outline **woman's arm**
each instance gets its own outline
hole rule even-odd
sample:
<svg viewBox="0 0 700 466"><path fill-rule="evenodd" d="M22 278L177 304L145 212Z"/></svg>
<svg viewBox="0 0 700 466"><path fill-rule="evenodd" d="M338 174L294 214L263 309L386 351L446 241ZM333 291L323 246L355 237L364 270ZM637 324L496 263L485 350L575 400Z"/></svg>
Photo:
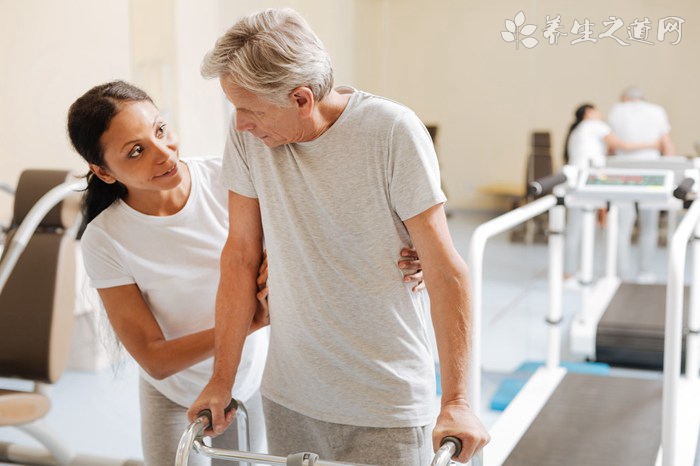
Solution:
<svg viewBox="0 0 700 466"><path fill-rule="evenodd" d="M144 299L137 285L132 284L109 288L97 289L110 322L117 336L128 352L149 375L158 380L174 374L212 356L214 348L214 329L210 329L168 340L164 336L160 327Z"/></svg>
<svg viewBox="0 0 700 466"><path fill-rule="evenodd" d="M633 151L643 149L660 149L661 141L658 139L651 142L641 143L624 141L611 132L604 137L604 141L609 149L613 151L619 150L628 151Z"/></svg>

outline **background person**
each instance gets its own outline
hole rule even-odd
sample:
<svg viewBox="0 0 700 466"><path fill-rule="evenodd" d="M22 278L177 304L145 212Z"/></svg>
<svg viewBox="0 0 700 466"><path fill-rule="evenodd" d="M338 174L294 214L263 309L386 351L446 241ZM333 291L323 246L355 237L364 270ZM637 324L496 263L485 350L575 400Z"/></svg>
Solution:
<svg viewBox="0 0 700 466"><path fill-rule="evenodd" d="M468 368L471 322L466 265L453 247L445 217L437 159L427 130L414 113L398 103L347 87L334 88L330 60L320 41L297 12L271 9L241 19L221 37L203 63L203 76L218 78L235 111L225 152L223 177L230 191L230 212L235 214L222 255L222 271L217 304L214 375L189 412L191 420L202 408L212 408L215 432L220 433L231 420L221 413L232 384L247 328L255 313L255 275L262 253L263 229L269 263L271 341L262 388L270 451L278 456L305 450L316 452L324 459L386 465L427 464L438 441L450 434L462 439L464 448L459 460L464 462L488 441L488 434L468 403ZM395 250L414 244L422 263L440 359L443 395L431 443L430 431L436 416L434 364L430 353L423 309L409 287L396 282Z"/></svg>
<svg viewBox="0 0 700 466"><path fill-rule="evenodd" d="M642 90L637 87L629 87L622 94L621 101L613 106L608 116L608 121L613 131L622 138L637 142L652 142L659 139L658 147L634 150L616 150L615 156L635 160L656 160L662 155L673 155L675 151L670 135L671 127L665 110L659 105L646 102ZM629 278L633 278L630 257L630 250L635 219L639 217L639 262L636 280L641 283L653 283L657 279L652 270L652 263L659 235L659 210L638 205L635 213L635 206L620 206L620 234L618 243L620 275Z"/></svg>
<svg viewBox="0 0 700 466"><path fill-rule="evenodd" d="M630 151L651 148L658 148L660 143L658 139L648 142L632 142L623 140L611 131L610 126L603 120L603 116L591 103L586 103L579 106L574 113L575 118L569 129L566 139L564 157L565 164L574 166L581 170L591 168L599 168L605 166L606 155L611 151L620 150ZM580 256L580 242L582 227L582 210L578 208L567 209L567 221L565 267L565 279L574 276L578 269L578 260ZM600 223L605 223L605 210L599 210Z"/></svg>
<svg viewBox="0 0 700 466"><path fill-rule="evenodd" d="M622 93L621 102L615 104L609 112L608 120L613 132L623 139L631 142L648 143L650 147L639 149L629 149L619 148L615 150L615 156L635 160L656 160L662 155L675 155L675 149L670 137L670 124L666 112L661 106L645 101L643 91L637 87L629 87ZM639 226L639 265L636 280L644 283L656 281L656 277L652 270L652 262L658 239L659 210L638 206ZM630 258L631 237L636 215L634 206L619 206L619 257L618 262L621 269L621 276L631 277Z"/></svg>

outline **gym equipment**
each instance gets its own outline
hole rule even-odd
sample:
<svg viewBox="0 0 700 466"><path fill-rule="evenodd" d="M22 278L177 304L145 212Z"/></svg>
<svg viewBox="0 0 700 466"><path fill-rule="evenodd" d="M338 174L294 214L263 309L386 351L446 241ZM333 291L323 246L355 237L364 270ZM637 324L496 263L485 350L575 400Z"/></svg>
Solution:
<svg viewBox="0 0 700 466"><path fill-rule="evenodd" d="M484 448L484 465L489 466L512 465L539 466L608 464L618 466L653 464L665 466L689 466L693 464L700 425L700 398L691 396L698 393L698 343L696 334L688 342L688 371L683 379L680 373L682 282L686 241L694 229L700 231L700 203L693 203L673 237L671 257L675 258L673 271L669 270L669 285L667 291L664 378L605 376L569 373L560 364L563 250L563 239L565 212L569 199L566 189L567 175L560 174L540 181L540 187L554 187L554 194L547 194L527 205L500 216L477 227L472 236L469 261L472 285L473 334L470 389L473 406L480 406L481 360L481 320L483 304L483 262L487 240L545 212L549 212L549 269L550 301L546 322L549 327L547 364L534 374L498 419L490 431L492 441ZM691 290L700 290L700 266L695 271ZM692 305L691 322L697 322L698 306ZM576 178L569 178L574 186ZM659 449L663 443L662 456Z"/></svg>

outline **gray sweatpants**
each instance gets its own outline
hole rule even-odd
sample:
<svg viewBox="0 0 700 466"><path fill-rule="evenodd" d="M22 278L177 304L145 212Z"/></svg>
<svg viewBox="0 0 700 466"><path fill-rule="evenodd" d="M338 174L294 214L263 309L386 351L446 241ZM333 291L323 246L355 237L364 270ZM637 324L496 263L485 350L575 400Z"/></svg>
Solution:
<svg viewBox="0 0 700 466"><path fill-rule="evenodd" d="M421 466L429 464L432 456L431 426L399 428L382 428L366 427L329 423L310 418L288 409L263 397L263 407L266 421L269 449L271 454L286 457L289 453L312 452L318 454L321 460L343 461L370 465L393 466Z"/></svg>
<svg viewBox="0 0 700 466"><path fill-rule="evenodd" d="M154 388L151 384L141 378L139 382L142 447L146 466L172 466L175 461L177 448L181 435L189 424L186 413L188 409L171 401ZM267 446L261 400L259 392L249 400L244 403L249 415L251 450L258 452L265 452ZM236 421L221 435L212 440L212 446L225 449L238 449ZM190 455L189 466L205 466L210 464L210 460L203 455L194 453ZM238 466L237 462L218 460L211 460L211 466Z"/></svg>

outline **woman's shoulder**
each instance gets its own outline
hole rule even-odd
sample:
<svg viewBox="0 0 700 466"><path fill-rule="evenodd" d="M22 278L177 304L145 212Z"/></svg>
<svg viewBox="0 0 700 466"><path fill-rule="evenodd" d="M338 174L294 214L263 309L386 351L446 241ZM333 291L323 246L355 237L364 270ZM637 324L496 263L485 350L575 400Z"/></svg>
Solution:
<svg viewBox="0 0 700 466"><path fill-rule="evenodd" d="M190 170L193 184L198 192L202 191L217 198L221 202L226 203L227 195L227 191L221 183L222 157L200 157L187 159L183 159Z"/></svg>

